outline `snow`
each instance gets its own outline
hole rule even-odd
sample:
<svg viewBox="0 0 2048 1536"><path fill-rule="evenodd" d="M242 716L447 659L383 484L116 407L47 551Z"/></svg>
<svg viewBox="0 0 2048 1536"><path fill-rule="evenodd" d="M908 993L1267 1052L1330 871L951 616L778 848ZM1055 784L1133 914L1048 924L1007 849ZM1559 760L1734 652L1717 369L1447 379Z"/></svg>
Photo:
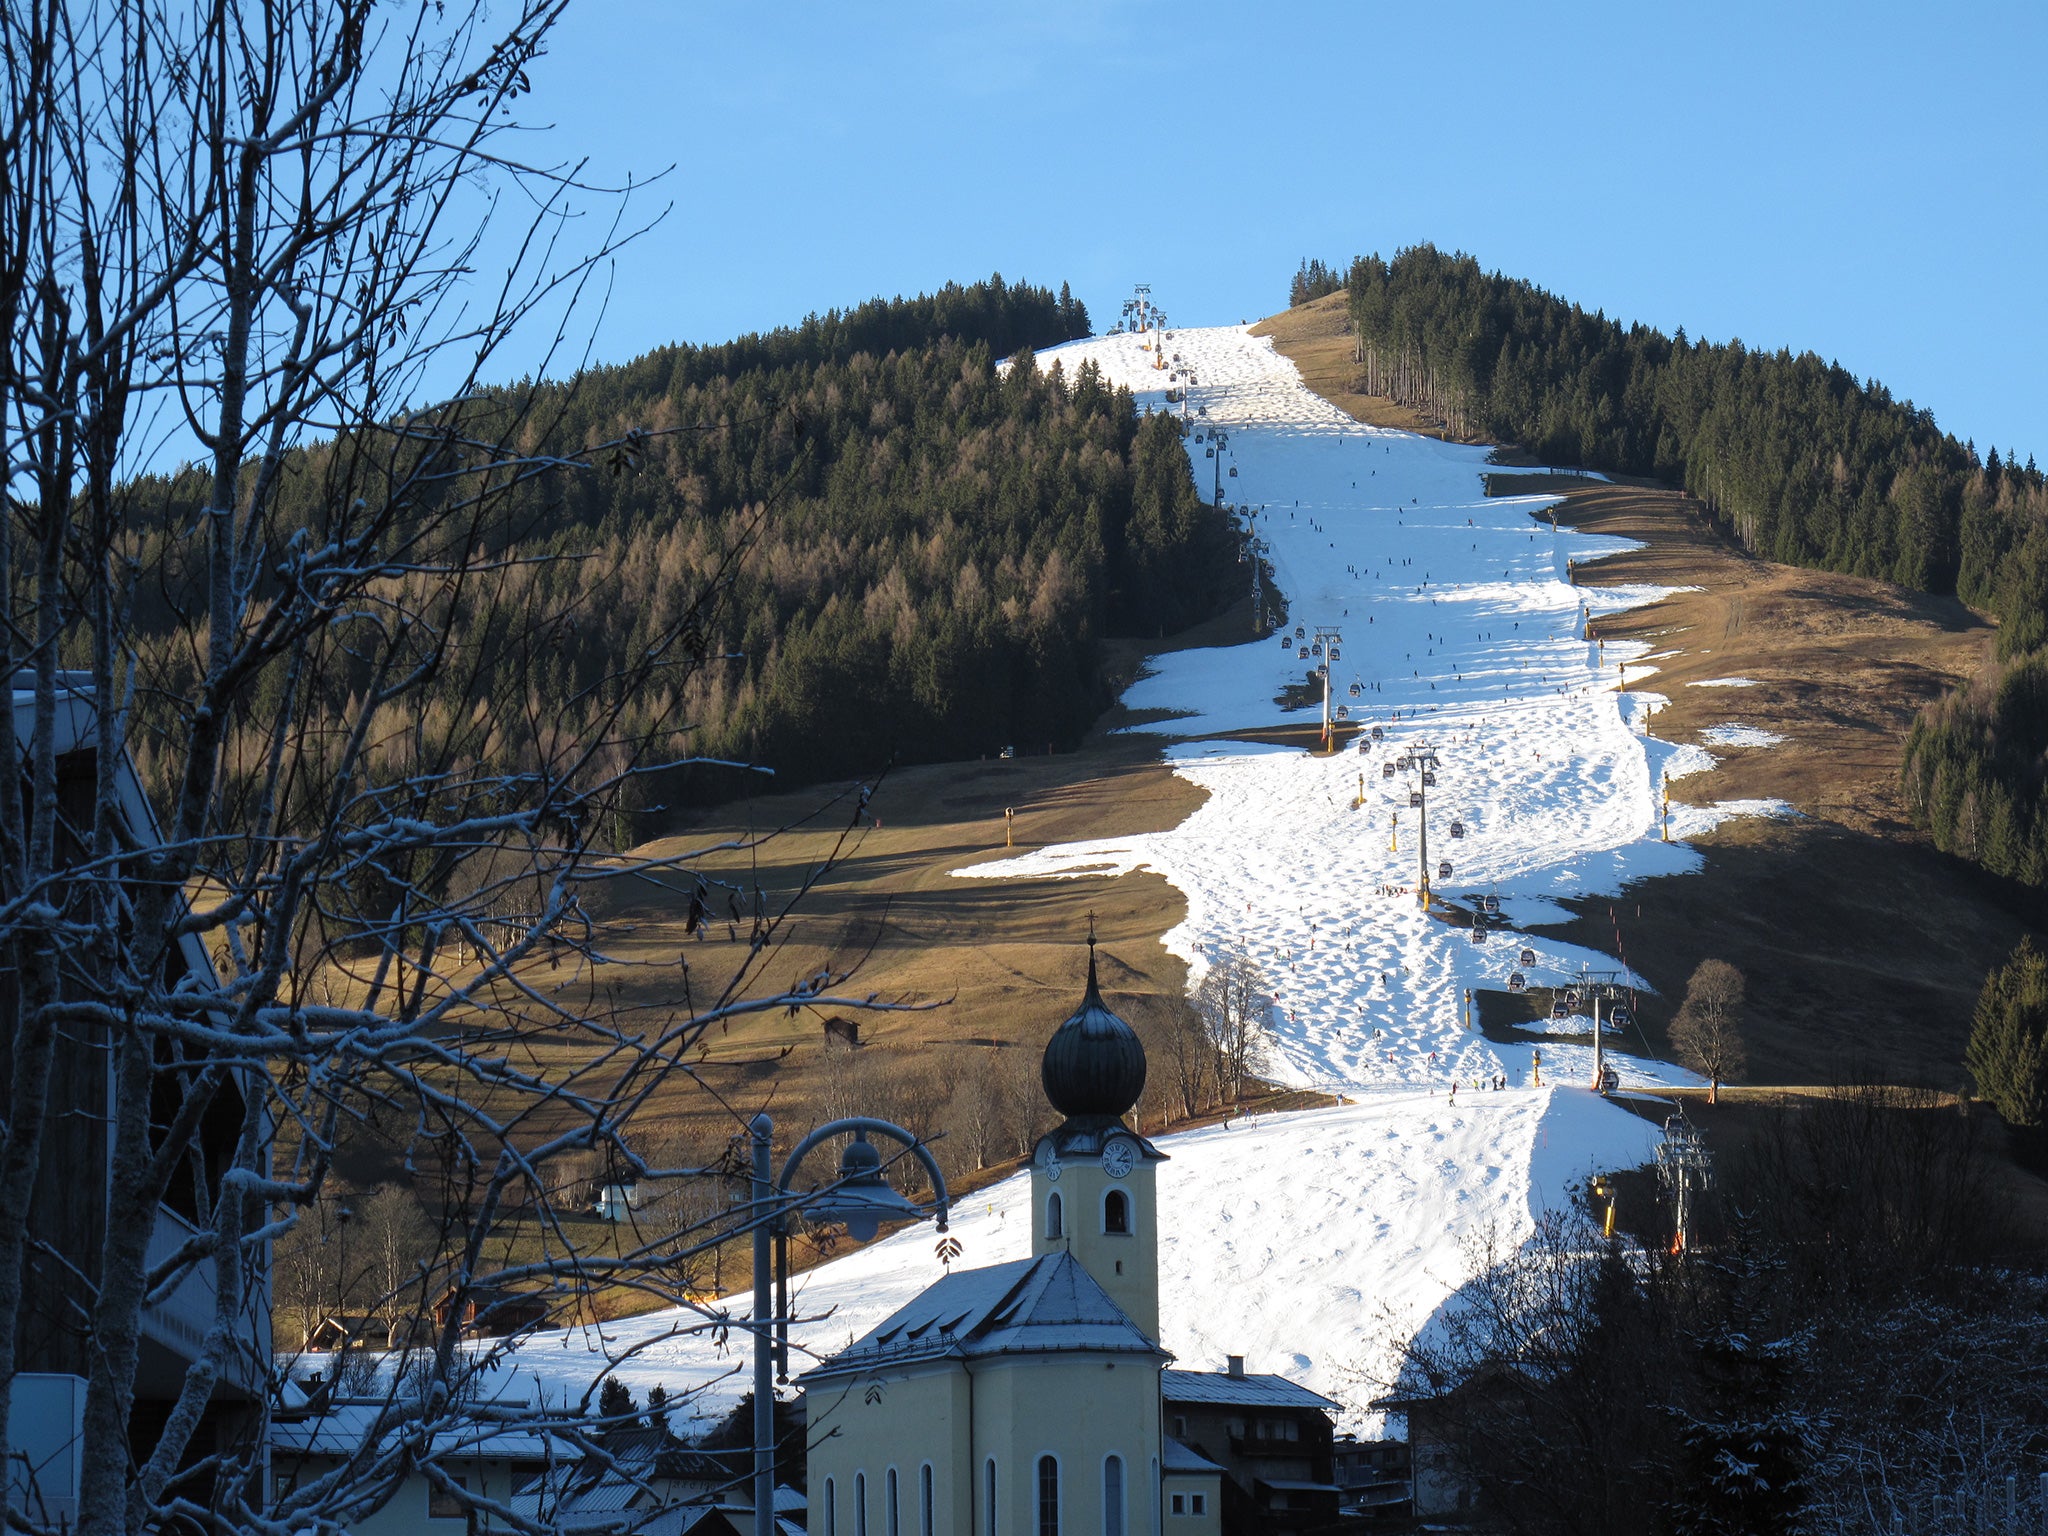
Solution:
<svg viewBox="0 0 2048 1536"><path fill-rule="evenodd" d="M1651 672L1645 643L1586 641L1587 624L1660 596L1657 587L1575 587L1568 569L1633 547L1623 540L1552 528L1538 516L1556 497L1485 498L1486 450L1360 425L1308 391L1270 341L1227 327L1174 333L1168 349L1194 373L1188 409L1202 438L1221 426L1228 447L1188 438L1198 482L1252 508L1294 625L1342 629L1333 700L1384 731L1384 744L1324 757L1244 739L1181 740L1166 749L1174 771L1206 792L1203 804L1174 830L1035 850L956 869L958 877L1098 878L1141 868L1159 872L1186 897L1187 917L1163 938L1197 978L1216 956L1238 951L1257 959L1276 994L1270 1076L1343 1096L1342 1106L1163 1137L1161 1290L1164 1343L1192 1368L1216 1369L1228 1352L1336 1398L1360 1425L1400 1346L1467 1280L1467 1243L1485 1230L1521 1237L1577 1176L1647 1161L1654 1133L1647 1121L1591 1093L1590 1020L1565 1020L1578 1040L1550 1038L1542 1020L1518 1043L1497 1045L1466 1025L1466 989L1502 989L1511 969L1544 987L1612 957L1528 932L1496 933L1487 944L1419 905L1411 776L1380 767L1425 737L1443 759L1431 797L1430 881L1450 907L1493 894L1513 928L1564 921L1566 898L1617 897L1629 881L1698 867L1686 840L1732 817L1796 815L1780 800L1670 806L1669 842L1659 819L1667 783L1714 766L1712 753L1649 734L1665 696L1618 686ZM1315 721L1278 700L1309 666L1276 639L1157 655L1122 702L1166 717L1131 729L1186 738ZM743 1391L745 1335L673 1312L538 1338L519 1352L519 1368L579 1390L609 1354L637 1350L619 1373L639 1390L731 1372L705 1399L708 1413ZM939 1275L930 1230L917 1228L825 1265L800 1280L801 1345L830 1352L873 1326ZM1021 1175L964 1200L953 1225L970 1265L1028 1254L1027 1181ZM1170 381L1129 334L1081 341L1038 355L1039 367L1095 365L1159 409ZM1628 1089L1696 1082L1681 1069L1628 1052L1632 1033L1610 1035L1607 1058Z"/></svg>
<svg viewBox="0 0 2048 1536"><path fill-rule="evenodd" d="M1728 677L1693 681L1686 686L1702 688L1745 688L1757 686L1756 680L1740 677Z"/></svg>
<svg viewBox="0 0 2048 1536"><path fill-rule="evenodd" d="M1766 748L1781 744L1786 737L1757 727L1734 723L1706 727L1700 734L1703 740L1714 746Z"/></svg>

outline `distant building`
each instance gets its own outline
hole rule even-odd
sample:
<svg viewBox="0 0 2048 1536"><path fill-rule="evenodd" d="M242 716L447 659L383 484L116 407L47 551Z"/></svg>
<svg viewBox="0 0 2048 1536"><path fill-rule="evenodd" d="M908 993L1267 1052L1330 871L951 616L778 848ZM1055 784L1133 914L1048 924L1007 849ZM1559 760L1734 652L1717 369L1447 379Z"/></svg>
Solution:
<svg viewBox="0 0 2048 1536"><path fill-rule="evenodd" d="M524 1518L561 1533L619 1533L624 1536L751 1536L755 1528L751 1450L704 1450L680 1442L663 1427L607 1431L602 1437L602 1454L577 1457L551 1467L520 1490L511 1507ZM791 1536L802 1536L803 1494L785 1486L776 1488L777 1528Z"/></svg>
<svg viewBox="0 0 2048 1536"><path fill-rule="evenodd" d="M802 1379L808 1428L808 1536L1202 1536L1307 1529L1290 1521L1296 1505L1335 1518L1337 1491L1329 1476L1330 1401L1273 1377L1174 1371L1159 1340L1157 1168L1166 1155L1122 1122L1144 1088L1146 1061L1135 1033L1102 1002L1092 953L1081 1007L1053 1034L1042 1063L1044 1091L1063 1122L1038 1142L1031 1164L1033 1257L946 1276ZM1276 1426L1281 1440L1261 1445L1258 1426ZM1195 1427L1211 1425L1212 1446L1199 1443ZM1228 1430L1234 1414L1246 1428L1235 1440ZM1250 1394L1258 1404L1232 1407L1231 1398Z"/></svg>
<svg viewBox="0 0 2048 1536"><path fill-rule="evenodd" d="M1413 1513L1410 1448L1405 1440L1359 1441L1346 1435L1334 1441L1332 1453L1333 1478L1342 1491L1340 1507L1346 1514L1374 1522L1404 1521Z"/></svg>

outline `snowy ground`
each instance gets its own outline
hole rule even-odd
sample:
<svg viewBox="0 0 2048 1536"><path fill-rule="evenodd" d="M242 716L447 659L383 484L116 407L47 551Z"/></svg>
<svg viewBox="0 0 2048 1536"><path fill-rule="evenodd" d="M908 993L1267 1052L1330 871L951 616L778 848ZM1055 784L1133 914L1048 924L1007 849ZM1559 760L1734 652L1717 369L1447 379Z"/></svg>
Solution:
<svg viewBox="0 0 2048 1536"><path fill-rule="evenodd" d="M1171 716L1147 728L1185 738L1309 720L1277 699L1308 675L1292 627L1341 629L1334 698L1385 740L1330 758L1232 739L1181 742L1168 752L1176 771L1208 791L1204 805L1172 832L1051 848L962 869L958 874L1086 878L1149 867L1185 893L1189 914L1164 940L1197 974L1226 949L1254 956L1276 992L1272 1076L1345 1094L1346 1106L1164 1139L1162 1290L1164 1341L1187 1364L1213 1369L1230 1352L1343 1400L1357 1423L1398 1346L1467 1279L1467 1243L1488 1226L1519 1237L1577 1176L1647 1160L1654 1136L1646 1122L1590 1094L1591 1043L1492 1044L1466 1026L1466 989L1499 988L1517 967L1540 987L1611 958L1511 931L1474 946L1469 931L1421 910L1410 778L1381 771L1403 748L1428 741L1443 761L1430 802L1431 884L1454 904L1491 894L1514 926L1560 919L1559 898L1617 894L1626 880L1695 866L1684 840L1733 815L1792 815L1780 801L1672 807L1669 842L1659 822L1666 782L1714 764L1704 747L1667 745L1648 733L1662 698L1639 687L1658 670L1643 646L1587 642L1587 621L1654 598L1659 589L1574 587L1569 570L1628 546L1539 521L1545 498L1485 499L1482 450L1360 426L1309 392L1269 341L1221 328L1175 333L1168 350L1192 376L1190 452L1199 483L1250 509L1289 607L1287 647L1277 639L1159 656L1123 702ZM606 1355L639 1349L620 1373L637 1386L680 1386L741 1365L742 1336L663 1335L693 1319L658 1315L535 1340L517 1362L543 1381L581 1390ZM929 1230L915 1230L823 1267L803 1280L801 1341L827 1353L878 1320L939 1273ZM972 1265L1028 1252L1022 1177L977 1195L955 1225ZM1095 365L1160 408L1170 382L1131 335L1085 340L1039 356L1040 367ZM1612 1036L1609 1057L1628 1086L1691 1081L1680 1069L1625 1053L1630 1037ZM723 1406L745 1386L737 1373L709 1396Z"/></svg>

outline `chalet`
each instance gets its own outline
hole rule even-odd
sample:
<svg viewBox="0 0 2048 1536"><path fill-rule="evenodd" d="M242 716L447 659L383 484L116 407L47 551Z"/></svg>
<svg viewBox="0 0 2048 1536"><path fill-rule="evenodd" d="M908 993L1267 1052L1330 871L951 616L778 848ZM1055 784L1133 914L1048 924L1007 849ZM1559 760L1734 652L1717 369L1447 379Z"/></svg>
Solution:
<svg viewBox="0 0 2048 1536"><path fill-rule="evenodd" d="M47 1117L28 1223L34 1245L24 1265L8 1448L19 1499L31 1500L52 1523L76 1518L86 1383L94 1354L90 1301L98 1282L112 1177L112 1053L103 1025L76 1023L62 1026L51 1067ZM129 1432L135 1462L148 1457L214 1324L219 1284L210 1256L190 1267L145 1307ZM268 1273L259 1269L236 1318L234 1343L186 1455L191 1464L257 1441L271 1353ZM151 1266L168 1262L197 1232L215 1180L228 1168L239 1138L247 1104L239 1080L231 1078L216 1092L197 1129L197 1157L181 1167L159 1202L146 1253ZM96 709L87 673L59 673L55 701L56 835L60 858L68 868L87 858L98 774ZM121 844L134 850L159 840L155 818L132 764L124 757L113 767ZM32 675L16 674L11 688L15 736L27 752L35 735L36 693ZM187 934L166 957L171 979L211 974L211 962L199 938ZM16 1040L18 994L10 978L0 981L0 1041ZM180 1075L161 1051L159 1073L167 1093ZM205 1504L206 1489L188 1486L187 1496Z"/></svg>

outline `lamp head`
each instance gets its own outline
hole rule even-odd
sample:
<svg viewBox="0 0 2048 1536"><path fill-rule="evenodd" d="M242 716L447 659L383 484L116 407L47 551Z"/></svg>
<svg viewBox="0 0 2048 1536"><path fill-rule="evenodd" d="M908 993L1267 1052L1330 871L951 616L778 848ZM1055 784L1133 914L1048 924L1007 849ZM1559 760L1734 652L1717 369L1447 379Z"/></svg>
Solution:
<svg viewBox="0 0 2048 1536"><path fill-rule="evenodd" d="M864 1242L873 1238L882 1222L922 1219L926 1211L891 1188L882 1174L882 1156L860 1130L842 1151L836 1187L803 1203L804 1213L813 1220L843 1223L854 1240Z"/></svg>

